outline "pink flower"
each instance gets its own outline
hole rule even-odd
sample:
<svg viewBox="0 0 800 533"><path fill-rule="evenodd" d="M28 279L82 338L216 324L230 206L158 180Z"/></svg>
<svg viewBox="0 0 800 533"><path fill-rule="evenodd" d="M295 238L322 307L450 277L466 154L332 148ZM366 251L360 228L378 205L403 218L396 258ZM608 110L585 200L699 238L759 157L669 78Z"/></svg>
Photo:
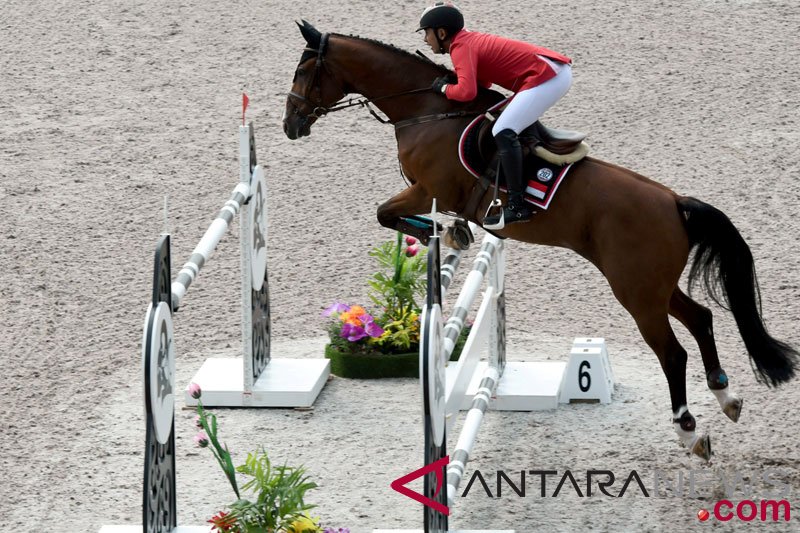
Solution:
<svg viewBox="0 0 800 533"><path fill-rule="evenodd" d="M194 437L194 441L199 447L203 448L207 447L209 443L209 439L205 433L201 431Z"/></svg>
<svg viewBox="0 0 800 533"><path fill-rule="evenodd" d="M195 383L191 383L188 388L188 391L191 397L195 399L199 399L200 398L202 393L201 389L199 385Z"/></svg>
<svg viewBox="0 0 800 533"><path fill-rule="evenodd" d="M222 533L231 532L239 530L236 523L236 518L222 511L206 522L213 524L212 530L218 531Z"/></svg>
<svg viewBox="0 0 800 533"><path fill-rule="evenodd" d="M196 427L201 428L203 427L201 422L201 418L200 415L196 415L194 421Z"/></svg>
<svg viewBox="0 0 800 533"><path fill-rule="evenodd" d="M415 244L410 246L406 249L406 256L410 257L414 257L419 251L419 246Z"/></svg>
<svg viewBox="0 0 800 533"><path fill-rule="evenodd" d="M408 246L411 246L417 243L417 239L411 236L406 236L405 241Z"/></svg>

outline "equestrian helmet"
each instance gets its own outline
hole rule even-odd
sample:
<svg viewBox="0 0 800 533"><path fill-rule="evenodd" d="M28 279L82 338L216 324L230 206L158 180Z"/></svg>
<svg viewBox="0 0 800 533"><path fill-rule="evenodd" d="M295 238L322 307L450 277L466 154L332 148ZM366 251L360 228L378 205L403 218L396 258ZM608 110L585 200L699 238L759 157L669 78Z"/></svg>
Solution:
<svg viewBox="0 0 800 533"><path fill-rule="evenodd" d="M462 13L452 2L446 1L439 1L425 9L420 19L418 31L430 28L443 28L452 34L461 30L464 26L464 19Z"/></svg>

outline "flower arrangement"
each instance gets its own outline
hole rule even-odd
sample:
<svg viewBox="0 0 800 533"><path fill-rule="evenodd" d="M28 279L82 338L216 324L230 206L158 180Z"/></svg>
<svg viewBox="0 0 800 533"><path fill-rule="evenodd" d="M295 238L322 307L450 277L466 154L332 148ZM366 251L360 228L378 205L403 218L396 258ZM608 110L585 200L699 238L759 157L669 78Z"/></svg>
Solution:
<svg viewBox="0 0 800 533"><path fill-rule="evenodd" d="M193 382L189 387L190 396L198 400L195 425L201 430L193 439L200 448L209 448L228 480L236 496L236 501L230 505L228 512L221 511L208 520L214 531L225 533L350 533L348 528L321 527L318 518L313 518L307 513L315 506L303 503L306 492L317 487L306 475L304 467L277 466L273 465L264 449L249 454L244 464L234 468L230 453L226 445L221 445L218 439L218 428L216 416L205 411L200 400L202 393L200 386ZM252 501L242 497L236 473L241 474L249 479L241 486L241 491L249 491L256 497Z"/></svg>
<svg viewBox="0 0 800 533"><path fill-rule="evenodd" d="M330 345L342 352L353 354L381 353L386 354L406 353L418 349L420 331L419 316L421 311L417 299L425 294L426 261L417 240L409 236L404 238L398 231L396 240L387 242L375 248L370 254L382 268L369 279L370 292L369 296L379 314L371 313L361 305L349 305L338 301L323 311L323 316L334 318L329 326Z"/></svg>
<svg viewBox="0 0 800 533"><path fill-rule="evenodd" d="M369 297L378 313L372 313L362 306L337 302L323 311L323 316L332 318L328 330L330 342L325 349L325 356L331 360L331 372L339 376L353 378L419 377L419 349L421 330L420 318L421 308L417 302L426 296L427 288L427 262L425 254L416 239L398 232L396 240L387 242L375 248L370 254L378 263L381 269L369 278ZM451 355L451 360L457 360L472 326L467 324L462 330Z"/></svg>
<svg viewBox="0 0 800 533"><path fill-rule="evenodd" d="M395 240L386 242L372 250L370 254L381 268L369 278L369 295L374 311L369 311L365 306L336 302L323 312L323 316L331 318L328 329L330 341L325 350L325 354L331 361L331 371L336 375L353 378L414 377L418 375L418 354L420 338L420 307L417 302L426 290L427 261L419 243L412 236L404 237L399 231Z"/></svg>

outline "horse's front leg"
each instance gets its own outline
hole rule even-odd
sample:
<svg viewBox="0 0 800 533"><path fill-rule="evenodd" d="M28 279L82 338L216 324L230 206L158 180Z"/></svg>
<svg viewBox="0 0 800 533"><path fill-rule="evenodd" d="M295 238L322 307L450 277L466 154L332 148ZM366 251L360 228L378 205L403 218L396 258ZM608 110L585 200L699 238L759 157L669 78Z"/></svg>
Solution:
<svg viewBox="0 0 800 533"><path fill-rule="evenodd" d="M377 218L382 226L396 230L419 239L423 245L427 245L432 234L432 222L430 218L418 215L430 213L432 209L432 197L417 183L409 187L379 206L377 212ZM441 231L441 225L437 223L437 231Z"/></svg>

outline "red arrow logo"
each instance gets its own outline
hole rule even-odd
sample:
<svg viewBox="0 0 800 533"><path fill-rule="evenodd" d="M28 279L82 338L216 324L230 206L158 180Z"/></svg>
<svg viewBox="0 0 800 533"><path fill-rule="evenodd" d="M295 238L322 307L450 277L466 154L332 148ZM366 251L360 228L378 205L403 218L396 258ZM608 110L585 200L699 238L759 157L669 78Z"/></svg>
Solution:
<svg viewBox="0 0 800 533"><path fill-rule="evenodd" d="M449 516L449 508L441 503L427 497L406 487L406 484L427 474L433 472L436 477L436 489L434 496L438 495L443 485L443 480L440 474L443 468L449 464L449 456L447 456L395 480L390 485L392 489L439 512Z"/></svg>

